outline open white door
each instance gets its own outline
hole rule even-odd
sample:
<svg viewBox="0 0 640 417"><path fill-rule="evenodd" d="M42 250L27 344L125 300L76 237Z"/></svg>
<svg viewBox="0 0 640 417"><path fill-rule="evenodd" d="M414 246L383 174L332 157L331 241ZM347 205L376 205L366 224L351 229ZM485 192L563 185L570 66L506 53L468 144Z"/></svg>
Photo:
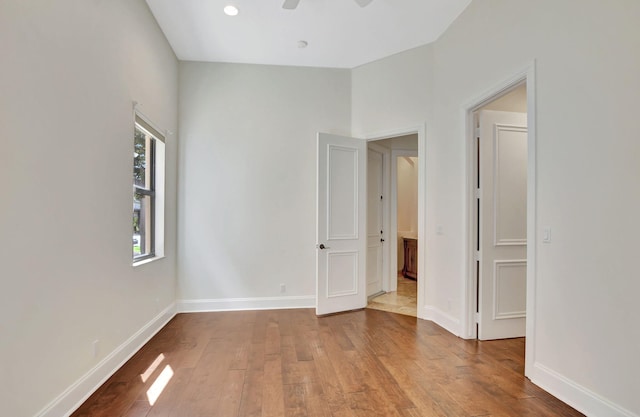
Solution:
<svg viewBox="0 0 640 417"><path fill-rule="evenodd" d="M382 293L383 287L383 245L384 241L383 222L383 154L369 147L368 152L367 175L367 266L367 297L377 294Z"/></svg>
<svg viewBox="0 0 640 417"><path fill-rule="evenodd" d="M479 199L480 255L478 339L484 340L523 337L526 331L525 320L526 313L527 225L527 114L484 110L479 113Z"/></svg>
<svg viewBox="0 0 640 417"><path fill-rule="evenodd" d="M366 307L366 246L367 242L366 211L367 148L364 140L318 133L318 179L317 202L316 313L322 315L357 309Z"/></svg>

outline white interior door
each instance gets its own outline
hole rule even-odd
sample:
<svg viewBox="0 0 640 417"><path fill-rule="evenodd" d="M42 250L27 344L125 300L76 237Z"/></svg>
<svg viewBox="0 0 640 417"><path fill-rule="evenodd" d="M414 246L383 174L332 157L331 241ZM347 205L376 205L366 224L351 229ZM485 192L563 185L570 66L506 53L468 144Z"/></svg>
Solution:
<svg viewBox="0 0 640 417"><path fill-rule="evenodd" d="M366 180L367 148L364 140L319 133L318 138L317 242L316 313L320 315L363 308L366 307Z"/></svg>
<svg viewBox="0 0 640 417"><path fill-rule="evenodd" d="M526 238L527 223L526 219L527 195L527 114L484 110L479 113L479 222L479 300L478 339L485 340L519 337L525 336L526 294Z"/></svg>
<svg viewBox="0 0 640 417"><path fill-rule="evenodd" d="M383 231L383 154L375 150L369 148L368 153L367 176L367 258L367 297L381 292L383 287L383 241L384 243Z"/></svg>

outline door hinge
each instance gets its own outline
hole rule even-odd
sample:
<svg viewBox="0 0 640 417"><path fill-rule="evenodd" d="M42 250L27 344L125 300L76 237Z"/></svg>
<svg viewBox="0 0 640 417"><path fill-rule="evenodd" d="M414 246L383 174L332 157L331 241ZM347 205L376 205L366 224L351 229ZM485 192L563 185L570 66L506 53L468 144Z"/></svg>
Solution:
<svg viewBox="0 0 640 417"><path fill-rule="evenodd" d="M476 251L474 254L474 261L480 261L480 251Z"/></svg>
<svg viewBox="0 0 640 417"><path fill-rule="evenodd" d="M480 319L480 315L477 311L475 314L474 312L474 317L475 323L479 323Z"/></svg>
<svg viewBox="0 0 640 417"><path fill-rule="evenodd" d="M480 198L480 188L476 188L475 191L475 198L478 199Z"/></svg>
<svg viewBox="0 0 640 417"><path fill-rule="evenodd" d="M478 138L480 138L481 130L479 127L477 129L476 127L475 134L476 138L480 139Z"/></svg>

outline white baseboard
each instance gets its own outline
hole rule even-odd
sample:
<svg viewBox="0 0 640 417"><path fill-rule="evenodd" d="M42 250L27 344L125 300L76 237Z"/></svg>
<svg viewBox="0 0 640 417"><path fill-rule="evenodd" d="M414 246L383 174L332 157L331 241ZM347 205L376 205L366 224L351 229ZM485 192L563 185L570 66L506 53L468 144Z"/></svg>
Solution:
<svg viewBox="0 0 640 417"><path fill-rule="evenodd" d="M559 399L589 417L640 417L640 415L624 408L608 400L537 362L530 377L532 382ZM423 310L423 314L421 318L432 321L444 328L455 335L460 337L460 321L436 308L431 306L426 306Z"/></svg>
<svg viewBox="0 0 640 417"><path fill-rule="evenodd" d="M68 417L94 392L145 344L175 316L177 306L173 303L154 318L101 361L93 368L73 384L36 415L36 417Z"/></svg>
<svg viewBox="0 0 640 417"><path fill-rule="evenodd" d="M431 306L425 306L423 310L423 316L419 318L421 318L432 321L444 328L451 333L459 337L461 333L460 324L460 320L446 313L435 307Z"/></svg>
<svg viewBox="0 0 640 417"><path fill-rule="evenodd" d="M532 382L559 399L568 404L587 416L592 417L640 417L640 416L604 398L558 373L538 363L535 363L533 373L530 378Z"/></svg>
<svg viewBox="0 0 640 417"><path fill-rule="evenodd" d="M267 297L245 298L207 299L178 300L177 305L179 313L196 312L234 311L243 310L291 309L298 308L315 308L316 300L315 296L289 296L287 297Z"/></svg>

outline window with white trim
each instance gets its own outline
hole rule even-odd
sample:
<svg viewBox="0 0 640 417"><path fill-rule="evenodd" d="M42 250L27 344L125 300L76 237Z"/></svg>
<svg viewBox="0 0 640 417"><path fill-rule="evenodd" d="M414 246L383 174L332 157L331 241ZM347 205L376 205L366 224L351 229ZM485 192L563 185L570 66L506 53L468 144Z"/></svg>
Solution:
<svg viewBox="0 0 640 417"><path fill-rule="evenodd" d="M165 137L137 112L135 118L133 163L133 264L164 256L164 197Z"/></svg>

